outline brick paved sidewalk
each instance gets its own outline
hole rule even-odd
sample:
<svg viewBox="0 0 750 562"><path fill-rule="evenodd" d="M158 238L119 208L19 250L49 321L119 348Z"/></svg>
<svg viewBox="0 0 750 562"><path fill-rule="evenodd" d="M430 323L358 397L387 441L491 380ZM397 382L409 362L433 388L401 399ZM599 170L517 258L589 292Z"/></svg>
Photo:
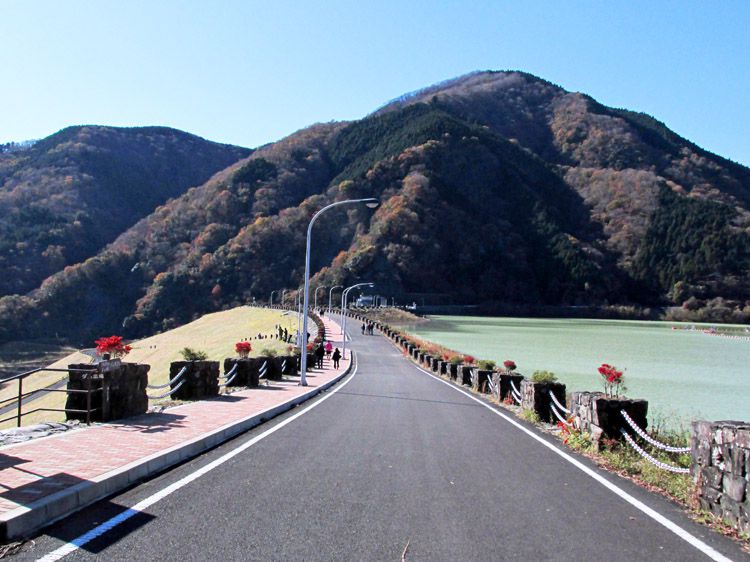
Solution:
<svg viewBox="0 0 750 562"><path fill-rule="evenodd" d="M127 419L120 423L107 423L0 448L0 529L3 539L21 536L49 522L181 461L199 454L203 451L282 412L319 391L321 386L336 380L346 372L350 362L341 360L340 369L333 369L332 361L325 360L324 368L307 371L307 387L298 386L296 377L289 381L272 381L270 386L244 390L225 395ZM341 347L340 325L323 316L327 335L335 347Z"/></svg>

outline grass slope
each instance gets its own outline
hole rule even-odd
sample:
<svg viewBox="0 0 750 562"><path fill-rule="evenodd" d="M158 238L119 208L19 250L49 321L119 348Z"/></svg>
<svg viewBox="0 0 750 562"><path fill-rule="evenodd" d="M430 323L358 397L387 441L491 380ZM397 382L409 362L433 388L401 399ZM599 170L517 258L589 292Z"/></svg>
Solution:
<svg viewBox="0 0 750 562"><path fill-rule="evenodd" d="M148 384L159 385L168 382L170 362L182 360L180 350L187 347L206 352L209 359L222 362L224 358L235 356L234 344L244 338L257 338L258 334L270 335L274 333L276 324L284 325L292 334L296 329L295 314L283 315L282 311L243 306L232 309L206 315L197 320L169 331L130 343L134 349L127 357L127 362L144 363L151 365ZM24 392L45 387L67 377L64 373L45 372L30 376L24 383ZM64 413L41 411L23 417L23 426L39 423L64 421ZM63 408L66 394L52 393L29 404L27 409L46 408ZM253 350L250 356L256 356L265 348L281 353L286 351L288 345L275 339L261 340L251 339ZM64 368L71 364L89 362L89 358L79 352L75 352L48 366L52 368ZM17 395L17 382L11 382L0 388L0 401ZM15 420L0 424L0 429L15 427ZM10 417L14 412L8 412L0 417ZM164 393L163 389L153 394Z"/></svg>

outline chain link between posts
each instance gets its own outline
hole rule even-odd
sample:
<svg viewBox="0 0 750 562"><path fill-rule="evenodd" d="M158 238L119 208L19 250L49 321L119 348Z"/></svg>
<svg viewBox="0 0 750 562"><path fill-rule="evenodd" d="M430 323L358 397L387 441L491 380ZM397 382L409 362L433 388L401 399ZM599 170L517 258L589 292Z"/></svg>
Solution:
<svg viewBox="0 0 750 562"><path fill-rule="evenodd" d="M625 420L636 433L643 439L655 447L668 452L681 453L687 453L691 451L691 447L676 447L664 444L653 438L649 435L633 421L631 417L623 410L621 410L621 414Z"/></svg>
<svg viewBox="0 0 750 562"><path fill-rule="evenodd" d="M624 428L619 428L622 434L630 446L644 458L652 464L664 470L676 473L685 474L689 473L691 469L670 465L658 460L641 448L625 430Z"/></svg>

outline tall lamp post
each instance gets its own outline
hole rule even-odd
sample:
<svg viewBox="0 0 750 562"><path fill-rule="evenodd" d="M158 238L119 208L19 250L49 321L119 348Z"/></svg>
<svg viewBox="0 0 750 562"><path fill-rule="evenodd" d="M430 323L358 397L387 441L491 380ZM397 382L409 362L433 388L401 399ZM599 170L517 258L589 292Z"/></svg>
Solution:
<svg viewBox="0 0 750 562"><path fill-rule="evenodd" d="M366 283L360 283L349 287L343 291L342 296L342 307L341 311L342 317L342 332L343 336L342 353L342 358L345 359L346 347L346 320L347 316L345 315L347 303L348 293L353 289L357 288L361 286L365 286L374 287L374 283L368 282Z"/></svg>
<svg viewBox="0 0 750 562"><path fill-rule="evenodd" d="M314 309L317 310L317 300L318 290L323 289L325 289L325 286L320 286L316 288L314 295Z"/></svg>
<svg viewBox="0 0 750 562"><path fill-rule="evenodd" d="M297 329L299 336L300 345L306 349L307 341L307 333L305 329L304 334L300 332L301 320L302 316L301 303L301 293L302 287L298 288L296 300L298 325Z"/></svg>
<svg viewBox="0 0 750 562"><path fill-rule="evenodd" d="M312 227L319 216L329 209L339 205L359 203L363 203L369 208L373 208L377 207L379 203L377 199L373 198L362 198L335 202L319 210L312 218L307 229L306 248L304 284L303 329L303 334L307 334L307 312L309 304L309 281L310 269L311 237ZM300 373L300 386L307 386L306 377L307 353L307 347L305 343L301 348Z"/></svg>
<svg viewBox="0 0 750 562"><path fill-rule="evenodd" d="M272 305L273 303L273 295L278 292L277 290L273 290L271 293L269 301L269 304Z"/></svg>
<svg viewBox="0 0 750 562"><path fill-rule="evenodd" d="M285 289L281 291L281 301L280 303L283 308L284 306L285 296L287 291Z"/></svg>
<svg viewBox="0 0 750 562"><path fill-rule="evenodd" d="M335 289L339 288L343 288L343 286L342 285L339 285L332 287L329 292L328 311L327 311L330 317L331 310L332 294Z"/></svg>

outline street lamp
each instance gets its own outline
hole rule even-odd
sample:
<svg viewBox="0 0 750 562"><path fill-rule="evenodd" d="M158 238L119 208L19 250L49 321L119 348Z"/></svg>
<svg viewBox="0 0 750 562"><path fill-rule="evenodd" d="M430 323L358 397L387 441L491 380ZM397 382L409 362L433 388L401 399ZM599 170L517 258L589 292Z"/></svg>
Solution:
<svg viewBox="0 0 750 562"><path fill-rule="evenodd" d="M285 289L281 291L281 306L284 307L285 305L285 295L287 291L286 289Z"/></svg>
<svg viewBox="0 0 750 562"><path fill-rule="evenodd" d="M320 286L316 288L314 295L314 309L317 310L317 298L318 290L323 289L325 289L325 286Z"/></svg>
<svg viewBox="0 0 750 562"><path fill-rule="evenodd" d="M273 290L271 293L269 303L269 305L272 305L273 303L273 295L278 292L277 290Z"/></svg>
<svg viewBox="0 0 750 562"><path fill-rule="evenodd" d="M306 348L307 342L307 335L306 328L303 336L300 332L301 310L301 294L302 286L297 291L296 300L298 325L297 330L299 337L298 341L301 342L300 346Z"/></svg>
<svg viewBox="0 0 750 562"><path fill-rule="evenodd" d="M323 208L313 215L307 230L306 246L305 269L304 280L303 333L307 334L307 311L309 304L308 294L309 288L310 262L311 244L311 234L313 225L319 216L328 209L344 204L363 203L369 208L373 208L377 207L379 203L377 199L373 198L365 198L361 199L347 200L335 202ZM301 347L300 374L300 386L307 386L306 378L307 352L307 346L306 344Z"/></svg>
<svg viewBox="0 0 750 562"><path fill-rule="evenodd" d="M338 288L343 288L343 286L342 285L338 285L333 287L332 287L329 292L329 293L328 313L330 317L331 310L331 306L332 296L333 291Z"/></svg>
<svg viewBox="0 0 750 562"><path fill-rule="evenodd" d="M345 333L346 325L346 303L349 292L353 289L357 288L361 286L365 286L374 287L374 283L368 282L366 283L360 283L349 287L343 291L342 296L342 307L341 311L342 319L342 332L343 336L342 338L343 342L342 349L342 359L345 359L346 343L346 331Z"/></svg>

